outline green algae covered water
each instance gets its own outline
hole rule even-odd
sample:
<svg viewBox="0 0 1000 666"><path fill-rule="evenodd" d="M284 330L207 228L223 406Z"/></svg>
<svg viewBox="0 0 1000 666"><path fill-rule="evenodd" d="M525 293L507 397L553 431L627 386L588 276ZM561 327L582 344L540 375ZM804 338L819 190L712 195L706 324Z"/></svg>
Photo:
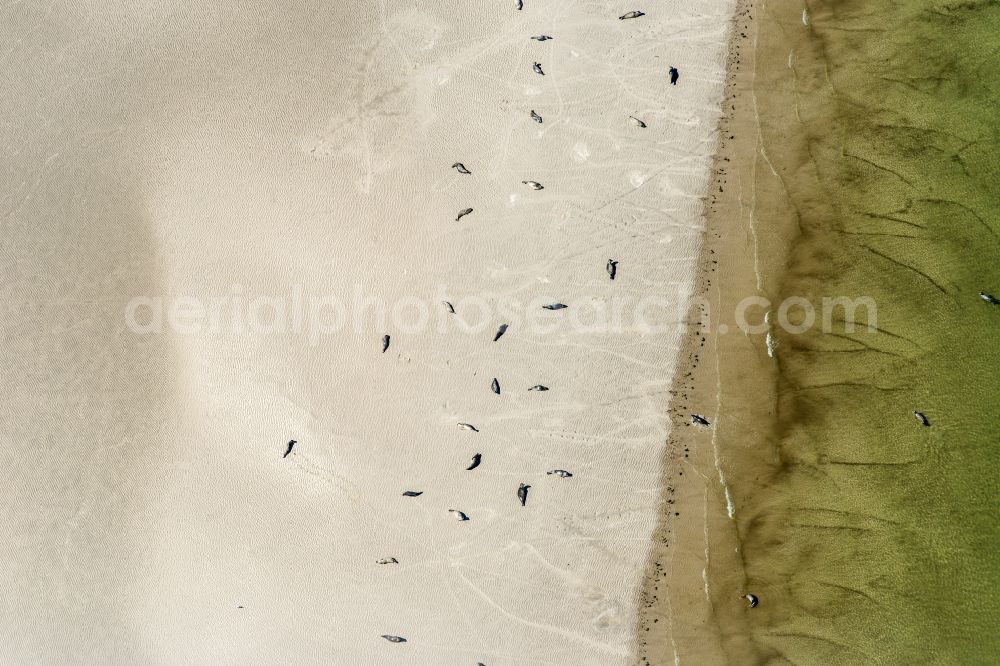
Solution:
<svg viewBox="0 0 1000 666"><path fill-rule="evenodd" d="M728 457L746 587L759 595L762 603L748 615L750 642L759 662L807 664L983 664L1000 660L1000 306L985 302L979 292L1000 294L1000 3L996 0L834 0L802 4L773 0L758 11L757 95L760 132L755 219L762 249L768 246L768 225L785 222L794 237L783 267L763 288L773 300L802 296L819 309L823 298L871 299L875 307L835 310L827 328L819 320L805 333L791 333L772 322L775 406L757 458L733 449ZM914 416L915 409L927 416L927 427Z"/></svg>

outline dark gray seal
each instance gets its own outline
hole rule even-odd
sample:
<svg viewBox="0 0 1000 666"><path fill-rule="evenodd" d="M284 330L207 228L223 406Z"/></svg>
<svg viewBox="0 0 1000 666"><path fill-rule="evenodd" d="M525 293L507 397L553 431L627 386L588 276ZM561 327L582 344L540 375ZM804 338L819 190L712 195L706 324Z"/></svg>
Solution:
<svg viewBox="0 0 1000 666"><path fill-rule="evenodd" d="M521 10L523 9L523 0L516 0L516 9L520 11Z"/></svg>
<svg viewBox="0 0 1000 666"><path fill-rule="evenodd" d="M293 439L287 443L287 447L285 452L282 457L287 458L291 453L297 441Z"/></svg>
<svg viewBox="0 0 1000 666"><path fill-rule="evenodd" d="M382 338L382 353L385 353L389 347L390 343L390 336L385 334Z"/></svg>
<svg viewBox="0 0 1000 666"><path fill-rule="evenodd" d="M473 212L473 208L467 208L460 211L455 219L455 221L460 221L462 217L463 217Z"/></svg>
<svg viewBox="0 0 1000 666"><path fill-rule="evenodd" d="M530 115L532 119L536 122L540 124L543 123L543 118L533 110L531 110Z"/></svg>
<svg viewBox="0 0 1000 666"><path fill-rule="evenodd" d="M450 302L446 301L442 301L443 305L445 306L449 313L454 314L455 314L455 310L453 305Z"/></svg>
<svg viewBox="0 0 1000 666"><path fill-rule="evenodd" d="M476 453L473 457L470 465L466 469L466 471L471 471L478 467L481 463L482 457L482 453Z"/></svg>
<svg viewBox="0 0 1000 666"><path fill-rule="evenodd" d="M491 388L494 393L498 395L501 393L500 386L498 380L494 377L491 384Z"/></svg>
<svg viewBox="0 0 1000 666"><path fill-rule="evenodd" d="M493 339L494 343L495 342L504 335L508 328L508 324L505 323L500 325Z"/></svg>
<svg viewBox="0 0 1000 666"><path fill-rule="evenodd" d="M560 303L555 303L542 306L545 309L554 311L564 309L568 307L566 304Z"/></svg>
<svg viewBox="0 0 1000 666"><path fill-rule="evenodd" d="M549 388L543 385L536 385L531 387L527 390L532 391L547 391L550 389Z"/></svg>
<svg viewBox="0 0 1000 666"><path fill-rule="evenodd" d="M423 491L415 491L407 490L402 493L403 496L410 497L415 497L419 496L423 494Z"/></svg>
<svg viewBox="0 0 1000 666"><path fill-rule="evenodd" d="M547 472L548 475L553 475L557 476L561 478L568 478L573 476L573 474L565 470L559 469L558 469Z"/></svg>
<svg viewBox="0 0 1000 666"><path fill-rule="evenodd" d="M606 268L611 280L615 280L616 277L618 261L609 258Z"/></svg>
<svg viewBox="0 0 1000 666"><path fill-rule="evenodd" d="M644 16L644 12L636 10L634 11L630 11L624 14L619 17L620 20L632 19Z"/></svg>
<svg viewBox="0 0 1000 666"><path fill-rule="evenodd" d="M522 506L525 507L529 488L532 486L521 483L519 487L517 493L518 498Z"/></svg>
<svg viewBox="0 0 1000 666"><path fill-rule="evenodd" d="M692 414L691 419L692 423L697 425L706 426L710 425L709 421L704 417L700 415L696 414Z"/></svg>
<svg viewBox="0 0 1000 666"><path fill-rule="evenodd" d="M931 425L926 415L919 411L914 410L913 413L914 416L923 426L928 427Z"/></svg>
<svg viewBox="0 0 1000 666"><path fill-rule="evenodd" d="M404 643L408 640L399 636L391 635L382 635L382 638L390 642L395 643Z"/></svg>
<svg viewBox="0 0 1000 666"><path fill-rule="evenodd" d="M460 173L465 175L471 174L471 171L466 168L464 164L460 162L456 162L451 166Z"/></svg>
<svg viewBox="0 0 1000 666"><path fill-rule="evenodd" d="M674 67L669 67L669 76L671 85L676 85L679 78L679 71Z"/></svg>
<svg viewBox="0 0 1000 666"><path fill-rule="evenodd" d="M546 35L542 35L532 36L531 39L534 40L542 42L553 39L553 37Z"/></svg>

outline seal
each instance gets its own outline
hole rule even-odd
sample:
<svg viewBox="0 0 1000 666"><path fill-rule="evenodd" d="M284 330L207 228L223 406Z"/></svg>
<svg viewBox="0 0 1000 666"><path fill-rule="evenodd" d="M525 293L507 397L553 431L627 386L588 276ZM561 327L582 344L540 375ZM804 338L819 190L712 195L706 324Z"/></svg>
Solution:
<svg viewBox="0 0 1000 666"><path fill-rule="evenodd" d="M531 387L527 390L532 391L547 391L550 389L549 388L543 385L536 385Z"/></svg>
<svg viewBox="0 0 1000 666"><path fill-rule="evenodd" d="M914 410L913 413L914 416L923 426L928 427L931 425L926 415L919 411Z"/></svg>
<svg viewBox="0 0 1000 666"><path fill-rule="evenodd" d="M473 208L467 208L460 211L455 219L455 221L459 221L463 217L473 212Z"/></svg>
<svg viewBox="0 0 1000 666"><path fill-rule="evenodd" d="M704 417L700 415L696 414L692 414L691 419L692 423L697 425L704 426L709 426L710 424L708 420Z"/></svg>
<svg viewBox="0 0 1000 666"><path fill-rule="evenodd" d="M542 306L545 309L554 311L564 309L568 307L566 304L560 303L555 303Z"/></svg>
<svg viewBox="0 0 1000 666"><path fill-rule="evenodd" d="M466 423L459 423L458 426L460 429L472 431L477 433L480 431L476 427L470 424Z"/></svg>
<svg viewBox="0 0 1000 666"><path fill-rule="evenodd" d="M468 515L461 511L453 509L448 509L449 513L451 513L454 518L459 521L469 521L470 519Z"/></svg>
<svg viewBox="0 0 1000 666"><path fill-rule="evenodd" d="M679 78L679 72L676 67L671 66L669 69L669 73L670 81L671 85L676 85Z"/></svg>
<svg viewBox="0 0 1000 666"><path fill-rule="evenodd" d="M633 11L630 11L620 16L619 19L620 20L632 19L644 16L643 12L637 10Z"/></svg>
<svg viewBox="0 0 1000 666"><path fill-rule="evenodd" d="M758 597L756 595L749 593L743 596L748 602L749 608L754 608L758 605L759 601Z"/></svg>
<svg viewBox="0 0 1000 666"><path fill-rule="evenodd" d="M498 380L494 377L491 384L491 388L494 393L498 395L501 393L500 386Z"/></svg>
<svg viewBox="0 0 1000 666"><path fill-rule="evenodd" d="M528 490L531 486L521 483L517 491L517 495L520 502L522 506L526 505Z"/></svg>
<svg viewBox="0 0 1000 666"><path fill-rule="evenodd" d="M390 336L385 334L382 338L382 353L385 353L389 347L390 343Z"/></svg>
<svg viewBox="0 0 1000 666"><path fill-rule="evenodd" d="M982 300L988 303L996 305L1000 305L1000 299L999 299L988 293L980 292L979 295Z"/></svg>
<svg viewBox="0 0 1000 666"><path fill-rule="evenodd" d="M606 268L611 280L615 280L616 277L618 261L609 258Z"/></svg>
<svg viewBox="0 0 1000 666"><path fill-rule="evenodd" d="M398 564L398 560L393 557L385 558L377 560L376 563L380 565L391 564Z"/></svg>
<svg viewBox="0 0 1000 666"><path fill-rule="evenodd" d="M629 116L629 117L633 124L641 128L646 128L647 126L643 121L633 116Z"/></svg>
<svg viewBox="0 0 1000 666"><path fill-rule="evenodd" d="M523 0L516 0L516 9L520 11L521 10L523 9Z"/></svg>
<svg viewBox="0 0 1000 666"><path fill-rule="evenodd" d="M523 184L528 185L531 189L536 190L541 190L545 188L539 183L535 181L522 181Z"/></svg>
<svg viewBox="0 0 1000 666"><path fill-rule="evenodd" d="M508 324L505 323L500 325L493 339L494 343L495 342L504 335L508 328Z"/></svg>
<svg viewBox="0 0 1000 666"><path fill-rule="evenodd" d="M453 305L450 302L446 301L442 301L443 305L445 306L449 313L454 314L455 314L455 310Z"/></svg>
<svg viewBox="0 0 1000 666"><path fill-rule="evenodd" d="M468 170L462 162L456 162L451 166L460 173L467 175L472 173Z"/></svg>
<svg viewBox="0 0 1000 666"><path fill-rule="evenodd" d="M547 472L548 475L553 475L557 476L561 478L568 478L573 476L573 474L565 470L559 469L558 469Z"/></svg>
<svg viewBox="0 0 1000 666"><path fill-rule="evenodd" d="M531 39L534 40L542 42L553 39L553 37L546 35L542 35L532 36Z"/></svg>
<svg viewBox="0 0 1000 666"><path fill-rule="evenodd" d="M540 75L544 76L544 72L542 68L540 63L536 62L534 62L533 67L534 72Z"/></svg>
<svg viewBox="0 0 1000 666"><path fill-rule="evenodd" d="M477 452L473 457L470 465L465 470L470 471L476 468L480 465L482 458L482 454Z"/></svg>
<svg viewBox="0 0 1000 666"><path fill-rule="evenodd" d="M287 447L285 452L281 458L287 458L291 453L297 441L293 439L287 443Z"/></svg>
<svg viewBox="0 0 1000 666"><path fill-rule="evenodd" d="M532 119L536 122L540 124L544 122L541 116L537 114L534 110L531 110L530 115Z"/></svg>
<svg viewBox="0 0 1000 666"><path fill-rule="evenodd" d="M419 496L423 494L423 491L413 491L407 490L402 493L403 496L410 497L415 497Z"/></svg>
<svg viewBox="0 0 1000 666"><path fill-rule="evenodd" d="M404 643L408 641L404 638L399 636L391 635L382 635L382 638L390 642L395 643Z"/></svg>

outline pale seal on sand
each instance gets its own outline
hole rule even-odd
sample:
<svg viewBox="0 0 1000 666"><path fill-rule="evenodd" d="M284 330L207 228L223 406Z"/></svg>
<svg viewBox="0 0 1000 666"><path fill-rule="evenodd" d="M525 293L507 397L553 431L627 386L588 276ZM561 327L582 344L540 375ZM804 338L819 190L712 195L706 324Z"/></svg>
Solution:
<svg viewBox="0 0 1000 666"><path fill-rule="evenodd" d="M520 502L522 506L526 505L528 490L531 486L521 483L517 491L517 495Z"/></svg>
<svg viewBox="0 0 1000 666"><path fill-rule="evenodd" d="M461 429L476 432L478 433L480 431L476 427L470 424L466 423L458 423L458 427Z"/></svg>
<svg viewBox="0 0 1000 666"><path fill-rule="evenodd" d="M382 353L385 353L389 347L390 343L390 336L385 334L382 338Z"/></svg>
<svg viewBox="0 0 1000 666"><path fill-rule="evenodd" d="M382 638L390 642L395 643L403 643L407 642L405 638L399 636L391 635L382 635Z"/></svg>
<svg viewBox="0 0 1000 666"><path fill-rule="evenodd" d="M442 301L443 305L445 306L449 313L454 314L455 314L455 310L453 305L450 302L446 301Z"/></svg>
<svg viewBox="0 0 1000 666"><path fill-rule="evenodd" d="M516 0L516 4L515 5L517 10L519 10L519 11L523 9L523 0Z"/></svg>
<svg viewBox="0 0 1000 666"><path fill-rule="evenodd" d="M391 564L398 564L398 560L393 557L385 558L377 560L376 563L380 565Z"/></svg>
<svg viewBox="0 0 1000 666"><path fill-rule="evenodd" d="M633 116L629 116L629 117L633 124L641 128L645 128L648 126L643 121Z"/></svg>
<svg viewBox="0 0 1000 666"><path fill-rule="evenodd" d="M573 476L573 474L565 470L559 469L558 469L547 472L548 475L553 475L557 476L561 478L568 478Z"/></svg>
<svg viewBox="0 0 1000 666"><path fill-rule="evenodd" d="M540 190L544 189L543 185L535 181L522 181L523 184L528 185L531 189L536 190Z"/></svg>
<svg viewBox="0 0 1000 666"><path fill-rule="evenodd" d="M634 10L635 11L630 11L624 14L619 17L620 20L631 19L637 18L645 15L642 11Z"/></svg>
<svg viewBox="0 0 1000 666"><path fill-rule="evenodd" d="M482 454L477 452L473 457L470 465L466 469L466 471L470 471L474 469L480 465L482 458Z"/></svg>
<svg viewBox="0 0 1000 666"><path fill-rule="evenodd" d="M473 212L473 208L467 208L460 211L455 219L455 221L459 221L463 217Z"/></svg>
<svg viewBox="0 0 1000 666"><path fill-rule="evenodd" d="M924 426L929 427L930 423L926 415L919 411L914 410L913 413L914 417Z"/></svg>
<svg viewBox="0 0 1000 666"><path fill-rule="evenodd" d="M988 293L980 292L979 295L982 300L988 303L996 305L1000 303L1000 299L999 299Z"/></svg>
<svg viewBox="0 0 1000 666"><path fill-rule="evenodd" d="M449 513L451 513L454 518L459 521L469 521L470 519L468 515L461 511L453 509L448 509Z"/></svg>
<svg viewBox="0 0 1000 666"><path fill-rule="evenodd" d="M564 309L568 307L566 304L560 303L555 303L542 306L545 309L554 311Z"/></svg>
<svg viewBox="0 0 1000 666"><path fill-rule="evenodd" d="M471 174L471 171L468 170L462 162L456 162L451 166L461 174Z"/></svg>
<svg viewBox="0 0 1000 666"><path fill-rule="evenodd" d="M497 331L493 340L495 342L504 335L508 328L508 324L505 323L500 325Z"/></svg>
<svg viewBox="0 0 1000 666"><path fill-rule="evenodd" d="M498 395L501 393L500 386L498 380L494 377L491 384L491 388L494 393Z"/></svg>
<svg viewBox="0 0 1000 666"><path fill-rule="evenodd" d="M550 389L549 388L543 385L534 385L527 390L532 391L547 391Z"/></svg>
<svg viewBox="0 0 1000 666"><path fill-rule="evenodd" d="M540 124L544 122L543 121L542 117L533 110L531 110L530 115L532 119L536 122Z"/></svg>
<svg viewBox="0 0 1000 666"><path fill-rule="evenodd" d="M758 597L756 595L749 593L743 596L748 602L749 608L754 608L758 605L759 601Z"/></svg>
<svg viewBox="0 0 1000 666"><path fill-rule="evenodd" d="M617 270L618 261L609 258L606 268L611 280L614 280L616 276Z"/></svg>
<svg viewBox="0 0 1000 666"><path fill-rule="evenodd" d="M554 38L552 36L546 35L542 35L532 36L531 39L542 42L544 41L551 40Z"/></svg>
<svg viewBox="0 0 1000 666"><path fill-rule="evenodd" d="M534 72L540 75L544 75L544 71L543 71L540 63L536 62L534 62L533 67Z"/></svg>
<svg viewBox="0 0 1000 666"><path fill-rule="evenodd" d="M697 425L706 426L710 425L709 421L704 417L700 415L696 414L692 414L691 419L692 423Z"/></svg>
<svg viewBox="0 0 1000 666"><path fill-rule="evenodd" d="M415 497L419 496L423 494L423 491L412 491L408 490L403 492L402 495L408 497Z"/></svg>

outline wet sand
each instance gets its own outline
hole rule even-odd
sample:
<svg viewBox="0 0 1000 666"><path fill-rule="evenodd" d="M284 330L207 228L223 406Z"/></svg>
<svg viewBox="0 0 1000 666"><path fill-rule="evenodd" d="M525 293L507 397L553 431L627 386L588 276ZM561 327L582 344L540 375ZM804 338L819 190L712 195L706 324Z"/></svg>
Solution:
<svg viewBox="0 0 1000 666"><path fill-rule="evenodd" d="M3 256L17 269L4 297L20 315L3 357L16 380L2 402L19 449L8 449L5 521L15 527L17 551L5 573L3 655L10 662L133 661L148 663L389 663L624 664L633 661L638 592L659 505L662 451L670 425L664 409L684 331L676 306L691 292L722 90L724 43L732 2L720 0L619 20L631 7L576 3L390 6L260 2L236 12L212 5L6 7L5 30L24 37L13 46L8 143L16 148L4 201L11 230ZM219 320L140 332L124 325L131 300L219 305ZM297 302L328 295L362 312L342 329L321 331L294 317ZM629 318L640 311L651 330L630 319L611 333L594 324L621 301ZM516 494L521 483L532 486L524 507Z"/></svg>

